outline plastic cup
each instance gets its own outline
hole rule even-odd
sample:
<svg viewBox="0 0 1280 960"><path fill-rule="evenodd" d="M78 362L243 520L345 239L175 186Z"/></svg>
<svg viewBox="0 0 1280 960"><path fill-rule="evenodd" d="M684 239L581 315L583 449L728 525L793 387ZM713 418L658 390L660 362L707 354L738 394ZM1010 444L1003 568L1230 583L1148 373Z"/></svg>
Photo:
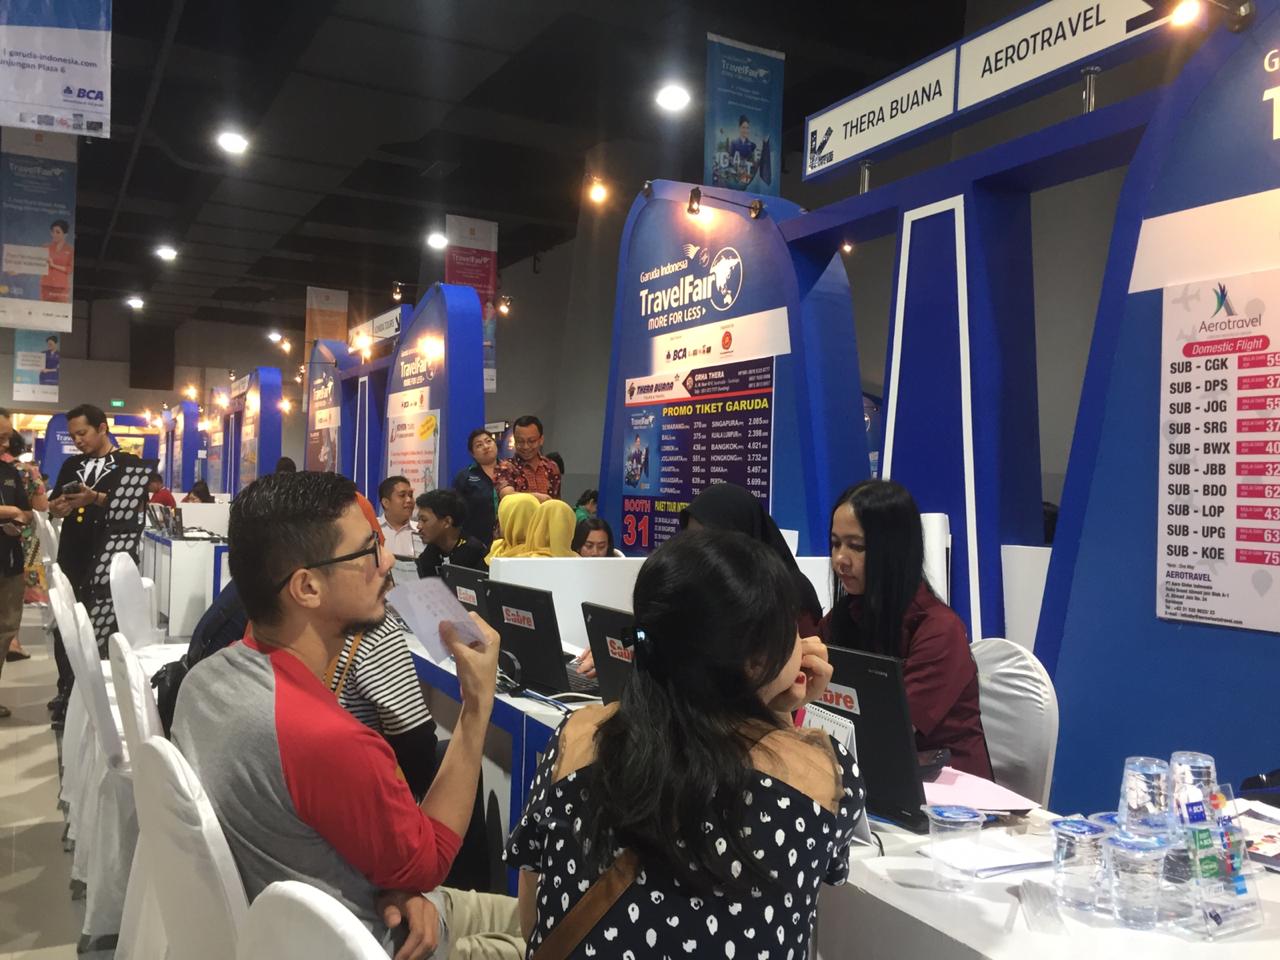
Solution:
<svg viewBox="0 0 1280 960"><path fill-rule="evenodd" d="M1161 759L1140 756L1126 758L1118 806L1118 826L1129 833L1168 835L1171 825L1169 821L1171 808L1169 763Z"/></svg>
<svg viewBox="0 0 1280 960"><path fill-rule="evenodd" d="M1118 922L1133 929L1149 929L1155 927L1159 918L1160 892L1165 858L1169 847L1169 840L1163 836L1116 833L1108 837L1106 842L1110 857L1111 871L1111 901L1113 914Z"/></svg>
<svg viewBox="0 0 1280 960"><path fill-rule="evenodd" d="M948 805L930 805L925 808L930 824L930 842L929 853L933 866L934 886L941 890L963 891L972 887L973 875L966 867L966 853L971 854L973 845L980 842L981 828L985 818L979 811L968 807Z"/></svg>
<svg viewBox="0 0 1280 960"><path fill-rule="evenodd" d="M1216 764L1213 757L1203 753L1188 751L1178 751L1172 755L1170 763L1171 788L1176 813L1185 825L1189 819L1186 808L1188 803L1203 802L1217 786Z"/></svg>
<svg viewBox="0 0 1280 960"><path fill-rule="evenodd" d="M1093 911L1097 905L1098 894L1106 875L1106 863L1104 855L1104 842L1112 831L1109 827L1080 818L1056 819L1051 824L1055 839L1054 864L1054 889L1060 903L1076 910Z"/></svg>

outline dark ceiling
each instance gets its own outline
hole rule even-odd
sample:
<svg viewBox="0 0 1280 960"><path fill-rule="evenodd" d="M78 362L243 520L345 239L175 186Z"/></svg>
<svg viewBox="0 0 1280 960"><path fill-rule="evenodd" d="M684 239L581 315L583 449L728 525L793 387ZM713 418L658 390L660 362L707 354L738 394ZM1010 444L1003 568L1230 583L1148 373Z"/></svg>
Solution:
<svg viewBox="0 0 1280 960"><path fill-rule="evenodd" d="M119 299L136 292L146 297L145 321L177 324L189 318L300 328L307 284L350 290L353 315L385 308L392 280L417 281L425 233L451 212L499 221L500 267L573 238L589 149L601 142L631 141L662 145L671 167L653 175L700 180L701 110L706 31L785 51L784 152L799 150L805 115L952 42L963 32L964 2L854 3L742 0L731 2L514 0L117 0L114 7L112 139L82 141L76 251L76 299ZM668 76L685 79L695 98L685 117L663 116L652 104L653 89ZM212 142L226 124L242 128L253 143L245 157L230 161ZM179 248L179 260L164 265L151 252L162 241Z"/></svg>

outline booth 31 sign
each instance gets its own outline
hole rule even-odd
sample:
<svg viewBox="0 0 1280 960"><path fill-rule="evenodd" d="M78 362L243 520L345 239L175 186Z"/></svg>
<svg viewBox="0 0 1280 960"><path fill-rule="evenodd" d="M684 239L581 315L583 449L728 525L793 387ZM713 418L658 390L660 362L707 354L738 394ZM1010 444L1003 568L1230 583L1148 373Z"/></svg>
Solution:
<svg viewBox="0 0 1280 960"><path fill-rule="evenodd" d="M111 0L4 0L0 5L0 86L5 92L0 102L0 126L33 128L101 137L110 136Z"/></svg>

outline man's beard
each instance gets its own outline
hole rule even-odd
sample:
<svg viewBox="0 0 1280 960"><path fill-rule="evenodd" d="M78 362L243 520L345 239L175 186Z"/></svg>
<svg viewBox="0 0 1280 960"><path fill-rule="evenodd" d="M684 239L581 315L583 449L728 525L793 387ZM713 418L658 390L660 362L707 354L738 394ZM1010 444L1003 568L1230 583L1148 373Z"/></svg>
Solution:
<svg viewBox="0 0 1280 960"><path fill-rule="evenodd" d="M378 599L384 603L383 613L377 620L354 621L344 625L342 632L344 636L352 636L356 634L369 632L382 624L386 617L385 596L394 585L393 577L388 573L379 592Z"/></svg>

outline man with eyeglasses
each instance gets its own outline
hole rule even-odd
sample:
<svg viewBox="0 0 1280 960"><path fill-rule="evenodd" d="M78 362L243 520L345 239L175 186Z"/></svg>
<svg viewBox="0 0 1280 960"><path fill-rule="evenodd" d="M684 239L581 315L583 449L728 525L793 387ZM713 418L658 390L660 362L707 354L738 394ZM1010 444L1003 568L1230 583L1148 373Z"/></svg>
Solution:
<svg viewBox="0 0 1280 960"><path fill-rule="evenodd" d="M346 636L375 628L384 619L393 555L384 549L357 500L354 483L338 474L305 472L269 475L248 486L233 502L229 523L230 571L251 623L244 639L199 662L185 679L178 695L172 738L194 768L224 829L250 901L275 880L301 879L331 893L364 922L385 947L397 946L396 960L446 956L448 940L477 957L523 957L513 898L438 889L458 850L473 809L484 740L494 696L499 636L478 618L472 619L487 645L474 649L448 624L440 635L455 659L463 703L449 746L425 799L417 805L385 740L340 707L325 680L327 668L342 652Z"/></svg>
<svg viewBox="0 0 1280 960"><path fill-rule="evenodd" d="M494 483L500 498L518 492L530 493L541 502L560 498L561 474L554 462L541 454L545 435L541 421L536 416L523 416L514 421L513 432L516 455L513 459L500 461L495 472Z"/></svg>

